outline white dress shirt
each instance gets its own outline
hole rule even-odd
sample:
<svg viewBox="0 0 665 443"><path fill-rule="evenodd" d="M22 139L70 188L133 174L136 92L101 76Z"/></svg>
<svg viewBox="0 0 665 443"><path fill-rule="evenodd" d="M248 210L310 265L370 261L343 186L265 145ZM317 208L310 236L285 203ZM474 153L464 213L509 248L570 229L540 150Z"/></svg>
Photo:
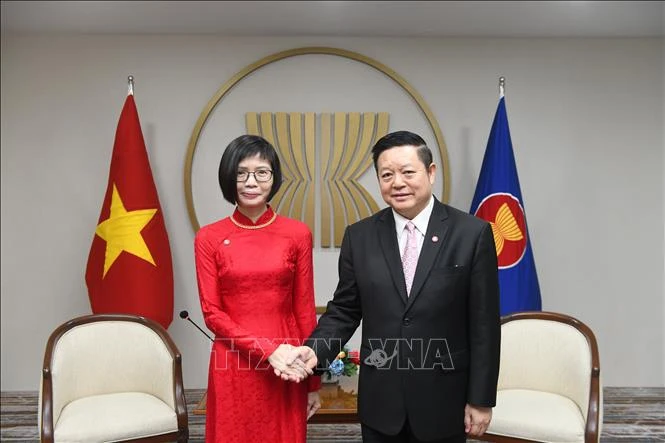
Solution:
<svg viewBox="0 0 665 443"><path fill-rule="evenodd" d="M430 217L433 209L434 197L431 196L427 206L415 217L411 220L419 234L417 250L419 255L422 248ZM405 232L405 226L409 220L398 213L393 209L393 213L400 254L400 258L403 256L406 245L407 236Z"/></svg>

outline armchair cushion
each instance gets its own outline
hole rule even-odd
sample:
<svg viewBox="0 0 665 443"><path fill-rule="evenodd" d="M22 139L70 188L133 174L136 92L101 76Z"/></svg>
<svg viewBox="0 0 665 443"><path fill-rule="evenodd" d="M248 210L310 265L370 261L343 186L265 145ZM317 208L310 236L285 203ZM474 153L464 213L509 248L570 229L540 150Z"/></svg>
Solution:
<svg viewBox="0 0 665 443"><path fill-rule="evenodd" d="M73 401L64 407L55 428L55 441L60 442L83 442L88 443L114 441L132 438L142 438L178 431L178 425L175 411L161 400L152 395L139 392L129 392L97 395L82 398Z"/></svg>
<svg viewBox="0 0 665 443"><path fill-rule="evenodd" d="M543 442L560 443L584 442L585 422L577 404L568 398L561 395L546 392L521 389L498 390L497 397L497 403L488 432L497 435L522 438Z"/></svg>

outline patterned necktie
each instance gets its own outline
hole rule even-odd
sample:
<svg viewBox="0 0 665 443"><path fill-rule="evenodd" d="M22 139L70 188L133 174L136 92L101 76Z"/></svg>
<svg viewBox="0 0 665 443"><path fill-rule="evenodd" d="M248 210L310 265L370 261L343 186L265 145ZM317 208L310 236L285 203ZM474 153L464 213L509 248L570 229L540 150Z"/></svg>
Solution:
<svg viewBox="0 0 665 443"><path fill-rule="evenodd" d="M418 258L418 239L417 237L418 233L414 224L409 220L404 228L407 230L407 237L406 244L402 258L402 262L403 268L407 291L407 295L409 295L413 281Z"/></svg>

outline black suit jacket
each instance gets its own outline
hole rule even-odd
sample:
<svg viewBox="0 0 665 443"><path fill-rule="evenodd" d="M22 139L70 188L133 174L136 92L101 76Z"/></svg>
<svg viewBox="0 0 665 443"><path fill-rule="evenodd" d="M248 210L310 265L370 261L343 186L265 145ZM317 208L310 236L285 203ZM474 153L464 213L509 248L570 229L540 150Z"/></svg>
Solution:
<svg viewBox="0 0 665 443"><path fill-rule="evenodd" d="M389 207L346 228L340 253L338 286L308 343L316 351L320 368L325 370L362 321L358 409L361 422L385 434L395 434L400 431L407 417L412 430L419 439L428 440L464 432L464 404L490 407L495 405L499 363L500 331L498 275L495 247L491 227L486 221L441 203L436 198L416 269L411 294L407 297L393 214Z"/></svg>

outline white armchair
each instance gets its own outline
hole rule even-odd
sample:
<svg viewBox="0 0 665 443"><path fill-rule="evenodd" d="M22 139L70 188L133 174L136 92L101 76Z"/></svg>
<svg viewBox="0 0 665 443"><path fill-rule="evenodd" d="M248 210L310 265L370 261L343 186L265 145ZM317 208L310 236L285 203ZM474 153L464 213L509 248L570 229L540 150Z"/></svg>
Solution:
<svg viewBox="0 0 665 443"><path fill-rule="evenodd" d="M41 442L67 442L140 441L145 442L188 441L188 419L182 377L181 356L175 344L161 325L146 318L128 315L113 314L109 315L88 315L71 320L57 328L49 338L43 363L39 401L39 425Z"/></svg>
<svg viewBox="0 0 665 443"><path fill-rule="evenodd" d="M489 428L481 440L496 442L571 442L597 443L600 437L602 422L602 392L597 342L591 329L575 318L562 314L547 312L524 312L503 317L501 331L501 352L497 402Z"/></svg>

